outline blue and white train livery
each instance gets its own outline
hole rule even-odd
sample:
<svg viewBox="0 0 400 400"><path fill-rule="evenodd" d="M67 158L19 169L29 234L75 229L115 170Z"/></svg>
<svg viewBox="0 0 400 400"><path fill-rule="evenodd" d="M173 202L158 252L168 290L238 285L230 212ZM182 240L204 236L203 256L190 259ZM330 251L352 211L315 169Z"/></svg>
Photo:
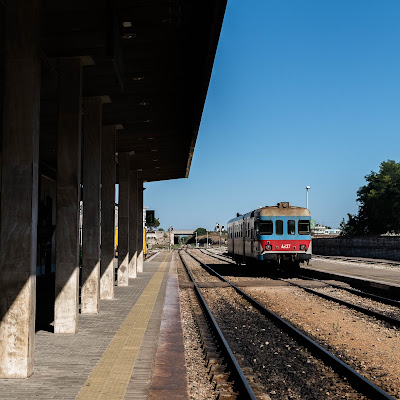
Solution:
<svg viewBox="0 0 400 400"><path fill-rule="evenodd" d="M292 266L299 266L299 263L310 260L312 251L310 226L311 218L309 210L305 208L292 206L287 202L282 202L274 206L269 206L257 209L244 215L239 215L228 222L228 252L231 257L235 259L238 263L256 260L260 261L269 262L285 263L289 261Z"/></svg>

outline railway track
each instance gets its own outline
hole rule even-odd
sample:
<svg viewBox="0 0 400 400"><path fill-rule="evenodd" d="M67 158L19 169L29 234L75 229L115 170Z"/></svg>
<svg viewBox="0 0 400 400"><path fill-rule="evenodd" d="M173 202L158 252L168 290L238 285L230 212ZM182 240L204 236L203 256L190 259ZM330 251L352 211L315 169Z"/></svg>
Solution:
<svg viewBox="0 0 400 400"><path fill-rule="evenodd" d="M197 323L202 335L202 345L206 356L210 365L210 371L213 375L213 379L218 379L224 383L220 385L221 392L219 398L236 398L254 400L269 399L261 393L259 387L255 388L258 393L257 398L251 386L255 387L255 383L246 378L246 374L240 366L228 344L221 330L205 300L185 260L179 251L180 259L194 287L194 291L203 313L195 312ZM231 381L231 384L226 383Z"/></svg>
<svg viewBox="0 0 400 400"><path fill-rule="evenodd" d="M349 287L335 284L327 281L300 275L295 277L307 281L318 282L335 289L338 291L345 291L362 298L366 298L372 301L368 308L360 305L360 301L356 298L352 298L353 302L324 293L288 279L284 279L278 276L273 277L288 283L289 285L297 287L309 293L345 306L351 309L353 309L366 315L374 317L378 320L383 321L399 328L400 324L400 302L396 300L381 296L379 296L359 290L353 289ZM228 262L234 264L234 262L227 257L214 254L210 252L206 252L202 251L202 253L225 262ZM380 308L378 304L374 304L373 302L380 303L394 307L389 312L385 311L376 311ZM392 313L395 317L387 314Z"/></svg>
<svg viewBox="0 0 400 400"><path fill-rule="evenodd" d="M384 260L372 259L344 257L345 256L329 256L317 255L313 255L313 258L318 259L327 260L331 260L343 262L354 263L368 264L372 265L375 264L393 267L400 267L400 262L398 261Z"/></svg>
<svg viewBox="0 0 400 400"><path fill-rule="evenodd" d="M357 372L338 358L332 354L292 325L267 309L257 301L230 282L192 254L190 255L214 276L229 284L233 289L248 301L258 310L271 319L284 330L288 332L311 351L315 355L334 368L340 375L345 376L352 385L369 398L378 399L390 399L392 397L370 381ZM223 257L206 253L207 256L211 256L225 262L229 261Z"/></svg>

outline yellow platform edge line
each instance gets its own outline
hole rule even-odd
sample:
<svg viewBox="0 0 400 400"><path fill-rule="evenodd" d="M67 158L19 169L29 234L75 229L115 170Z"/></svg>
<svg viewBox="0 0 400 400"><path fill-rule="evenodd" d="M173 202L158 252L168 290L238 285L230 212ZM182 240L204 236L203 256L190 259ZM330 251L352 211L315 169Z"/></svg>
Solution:
<svg viewBox="0 0 400 400"><path fill-rule="evenodd" d="M133 307L110 343L108 347L88 378L81 390L76 399L81 400L105 399L114 400L123 400L127 389L141 344L152 312L161 287L161 284L168 265L167 259L168 253L151 279L136 303Z"/></svg>

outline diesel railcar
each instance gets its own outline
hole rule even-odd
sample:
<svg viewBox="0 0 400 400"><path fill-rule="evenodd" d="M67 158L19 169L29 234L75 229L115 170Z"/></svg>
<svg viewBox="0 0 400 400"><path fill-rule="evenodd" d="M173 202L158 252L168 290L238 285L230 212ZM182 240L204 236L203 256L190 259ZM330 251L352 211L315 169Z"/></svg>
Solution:
<svg viewBox="0 0 400 400"><path fill-rule="evenodd" d="M282 202L274 206L268 206L260 208L243 215L239 215L228 222L228 253L237 263L266 262L273 264L282 264L296 268L300 263L307 262L311 259L312 248L310 227L311 217L309 210L305 208L292 206L287 202Z"/></svg>

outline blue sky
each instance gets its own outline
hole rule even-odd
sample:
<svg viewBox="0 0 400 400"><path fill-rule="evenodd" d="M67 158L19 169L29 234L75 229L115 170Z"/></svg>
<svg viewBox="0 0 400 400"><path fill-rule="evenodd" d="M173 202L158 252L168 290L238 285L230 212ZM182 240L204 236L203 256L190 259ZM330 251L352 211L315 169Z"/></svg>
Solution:
<svg viewBox="0 0 400 400"><path fill-rule="evenodd" d="M162 182L146 183L144 205L155 210L163 229L173 225L175 229L204 227L211 230L217 222L224 224L238 212L244 213L261 206L274 204L280 201L290 201L293 205L305 206L307 185L311 186L309 193L309 207L314 219L318 222L337 227L348 212L357 213L356 192L365 182L364 176L373 170L377 171L381 162L388 159L400 160L400 0L254 0L250 1L228 0L228 4L189 178Z"/></svg>

